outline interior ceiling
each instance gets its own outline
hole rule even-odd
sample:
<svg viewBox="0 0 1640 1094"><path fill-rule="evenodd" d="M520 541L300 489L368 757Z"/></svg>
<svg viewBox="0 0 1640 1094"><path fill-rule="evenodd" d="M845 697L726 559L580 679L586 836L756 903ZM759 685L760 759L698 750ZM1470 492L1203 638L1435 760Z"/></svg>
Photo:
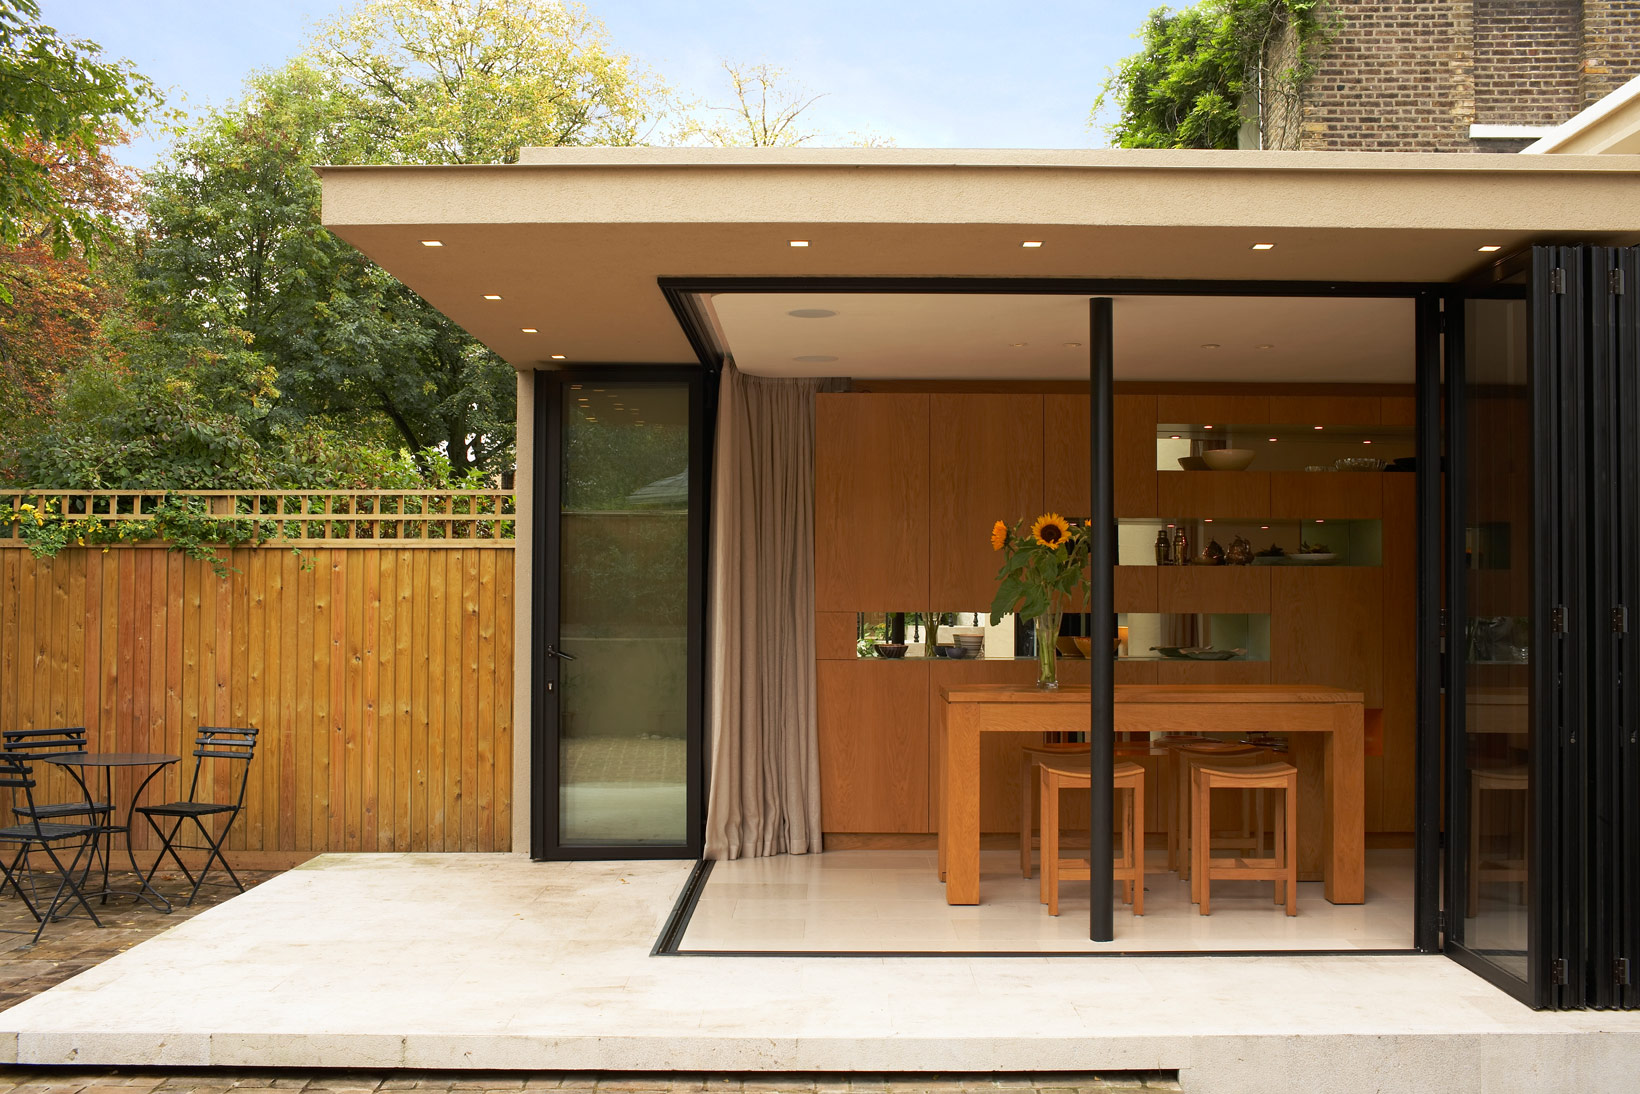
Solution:
<svg viewBox="0 0 1640 1094"><path fill-rule="evenodd" d="M1089 305L1080 295L769 293L721 293L710 298L712 313L739 369L760 376L846 376L858 378L1087 380L1089 369ZM1414 377L1414 308L1411 299L1173 296L1118 296L1113 304L1115 379L1128 381L1315 382L1413 383ZM804 318L792 311L834 311L833 316Z"/></svg>

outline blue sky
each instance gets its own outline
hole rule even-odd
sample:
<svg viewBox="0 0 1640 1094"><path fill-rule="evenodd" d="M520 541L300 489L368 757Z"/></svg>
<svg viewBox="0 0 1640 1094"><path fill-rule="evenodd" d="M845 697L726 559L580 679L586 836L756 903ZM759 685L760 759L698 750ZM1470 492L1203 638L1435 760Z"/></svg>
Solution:
<svg viewBox="0 0 1640 1094"><path fill-rule="evenodd" d="M770 61L814 92L827 94L806 116L826 132L873 131L908 147L1090 147L1104 144L1103 133L1087 128L1088 112L1109 67L1137 47L1132 35L1156 0L1045 0L1015 4L969 0L838 0L806 4L765 0L591 0L585 5L607 25L614 45L648 65L683 93L715 103L727 97L718 60ZM189 110L235 98L245 76L255 69L277 66L301 49L311 26L350 5L335 0L41 0L43 20L65 34L96 40L110 56L129 58L157 83L180 95ZM135 166L148 167L161 149L152 140L140 140L122 157Z"/></svg>

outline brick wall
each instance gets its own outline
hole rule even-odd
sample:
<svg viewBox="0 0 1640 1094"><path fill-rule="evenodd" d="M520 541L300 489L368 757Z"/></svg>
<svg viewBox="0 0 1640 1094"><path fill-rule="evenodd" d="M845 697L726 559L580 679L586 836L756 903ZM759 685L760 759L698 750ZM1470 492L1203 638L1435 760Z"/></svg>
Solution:
<svg viewBox="0 0 1640 1094"><path fill-rule="evenodd" d="M1321 150L1516 152L1531 140L1471 139L1471 124L1548 126L1562 121L1640 72L1640 0L1332 0L1325 13L1333 34L1301 96L1302 124L1274 146Z"/></svg>

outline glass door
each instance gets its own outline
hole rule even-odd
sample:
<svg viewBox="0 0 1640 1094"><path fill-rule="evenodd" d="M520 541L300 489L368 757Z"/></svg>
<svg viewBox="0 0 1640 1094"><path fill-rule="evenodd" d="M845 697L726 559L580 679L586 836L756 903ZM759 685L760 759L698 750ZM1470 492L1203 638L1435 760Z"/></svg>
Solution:
<svg viewBox="0 0 1640 1094"><path fill-rule="evenodd" d="M1449 310L1447 328L1447 692L1448 746L1446 944L1454 958L1534 1007L1557 1006L1576 989L1568 946L1576 926L1567 915L1567 878L1576 877L1582 844L1573 799L1582 738L1581 642L1572 616L1582 605L1583 528L1578 477L1583 463L1577 269L1562 248L1536 248L1487 284L1468 288Z"/></svg>
<svg viewBox="0 0 1640 1094"><path fill-rule="evenodd" d="M700 850L704 481L703 385L698 370L623 369L537 375L534 687L534 858L693 858Z"/></svg>

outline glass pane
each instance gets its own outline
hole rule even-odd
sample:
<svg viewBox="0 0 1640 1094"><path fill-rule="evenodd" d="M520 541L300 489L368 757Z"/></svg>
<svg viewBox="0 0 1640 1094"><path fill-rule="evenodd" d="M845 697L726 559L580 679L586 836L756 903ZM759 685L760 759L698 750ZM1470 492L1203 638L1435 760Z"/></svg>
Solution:
<svg viewBox="0 0 1640 1094"><path fill-rule="evenodd" d="M1466 487L1464 534L1467 611L1464 633L1466 802L1459 827L1468 826L1467 846L1456 849L1467 856L1467 892L1455 896L1463 905L1462 939L1468 949L1524 980L1527 976L1528 787L1531 721L1529 717L1532 589L1530 566L1532 457L1526 302L1522 300L1470 300L1466 310L1466 449L1460 456Z"/></svg>
<svg viewBox="0 0 1640 1094"><path fill-rule="evenodd" d="M686 840L687 613L689 438L688 385L607 384L566 386L564 403L562 467L560 648L575 660L559 662L560 842L565 845L682 845Z"/></svg>

